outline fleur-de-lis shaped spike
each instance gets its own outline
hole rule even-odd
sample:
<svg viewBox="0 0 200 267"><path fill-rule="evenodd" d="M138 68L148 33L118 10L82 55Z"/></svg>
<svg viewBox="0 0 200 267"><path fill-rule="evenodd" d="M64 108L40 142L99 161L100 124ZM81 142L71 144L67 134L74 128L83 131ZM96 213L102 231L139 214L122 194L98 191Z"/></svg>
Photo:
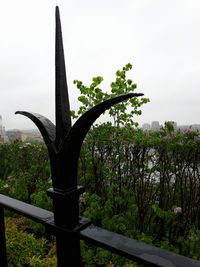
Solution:
<svg viewBox="0 0 200 267"><path fill-rule="evenodd" d="M40 114L23 111L17 111L16 114L21 114L26 116L34 122L40 131L47 146L49 154L52 174L53 188L59 190L67 190L71 188L75 188L77 185L77 174L78 162L81 146L85 137L94 121L107 109L116 104L133 97L141 96L144 94L138 93L131 93L118 96L107 100L93 107L80 117L73 126L71 126L70 107L69 102L67 82L66 78L64 54L60 19L59 10L56 6L56 59L55 57L56 65L56 108L56 126L48 119Z"/></svg>

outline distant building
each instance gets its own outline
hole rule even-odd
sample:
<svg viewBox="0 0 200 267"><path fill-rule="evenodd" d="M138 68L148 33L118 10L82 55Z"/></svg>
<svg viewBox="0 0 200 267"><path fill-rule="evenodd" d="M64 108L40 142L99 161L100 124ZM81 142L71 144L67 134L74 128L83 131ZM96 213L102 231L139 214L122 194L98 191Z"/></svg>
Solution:
<svg viewBox="0 0 200 267"><path fill-rule="evenodd" d="M42 136L39 130L37 129L32 129L28 130L23 130L23 134L24 132L27 136L27 141L31 142L44 143L43 137Z"/></svg>
<svg viewBox="0 0 200 267"><path fill-rule="evenodd" d="M179 130L184 131L188 129L191 129L195 131L199 131L200 133L200 124L181 125L178 125L176 121L167 121L164 123L165 127L167 123L168 123L172 124L175 130ZM163 126L158 122L160 121L152 121L151 124L147 123L144 123L142 126L142 130L145 131L151 130L153 131L157 131Z"/></svg>
<svg viewBox="0 0 200 267"><path fill-rule="evenodd" d="M194 124L190 125L178 125L177 128L183 131L189 129L197 130L200 131L200 124Z"/></svg>
<svg viewBox="0 0 200 267"><path fill-rule="evenodd" d="M3 144L4 142L4 140L0 134L0 144Z"/></svg>
<svg viewBox="0 0 200 267"><path fill-rule="evenodd" d="M160 125L159 121L152 121L151 126L151 130L156 131L160 129Z"/></svg>
<svg viewBox="0 0 200 267"><path fill-rule="evenodd" d="M151 129L151 125L148 123L144 123L142 126L143 131L147 131Z"/></svg>
<svg viewBox="0 0 200 267"><path fill-rule="evenodd" d="M18 130L10 130L6 132L7 136L8 136L8 140L11 142L16 141L25 141L27 139L27 135L22 132Z"/></svg>
<svg viewBox="0 0 200 267"><path fill-rule="evenodd" d="M5 134L7 142L21 141L24 142L24 141L32 143L32 142L43 143L44 143L44 141L40 132L36 129L24 130L14 129L12 130L7 130ZM3 131L5 132L5 127Z"/></svg>
<svg viewBox="0 0 200 267"><path fill-rule="evenodd" d="M3 125L2 132L2 136L5 144L6 143L8 142L8 137L7 137L5 128Z"/></svg>
<svg viewBox="0 0 200 267"><path fill-rule="evenodd" d="M195 124L191 125L191 128L195 130L200 130L200 124Z"/></svg>
<svg viewBox="0 0 200 267"><path fill-rule="evenodd" d="M5 127L3 125L2 121L2 117L0 114L0 143L3 144L1 143L5 143L9 140L8 139L6 135Z"/></svg>
<svg viewBox="0 0 200 267"><path fill-rule="evenodd" d="M2 116L0 114L0 137L2 137L2 132L3 128L2 121Z"/></svg>

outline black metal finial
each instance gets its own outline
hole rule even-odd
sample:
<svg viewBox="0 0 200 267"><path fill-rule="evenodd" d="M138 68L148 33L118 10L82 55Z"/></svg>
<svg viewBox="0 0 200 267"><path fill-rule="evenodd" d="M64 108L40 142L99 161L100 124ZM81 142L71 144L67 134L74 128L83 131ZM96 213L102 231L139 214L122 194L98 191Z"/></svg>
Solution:
<svg viewBox="0 0 200 267"><path fill-rule="evenodd" d="M16 114L21 114L26 116L34 122L40 131L47 146L50 160L53 188L50 188L47 192L50 197L52 197L53 201L54 218L56 226L60 227L64 227L69 235L64 240L62 235L57 234L57 250L58 266L66 266L68 262L73 261L75 266L80 266L80 247L78 235L72 235L69 233L76 232L80 228L86 227L88 225L88 221L83 224L79 222L79 195L83 192L83 188L77 186L77 177L78 163L81 146L85 137L94 121L106 110L115 104L133 97L141 96L144 94L137 94L131 93L119 96L105 101L93 107L80 117L73 126L71 126L70 107L69 103L68 90L65 69L65 65L60 18L58 6L56 8L56 37L55 60L55 68L56 66L55 76L56 80L55 85L56 97L55 105L56 121L55 126L50 120L39 114L35 113L31 113L24 111L17 111ZM73 250L69 249L72 247L74 248Z"/></svg>
<svg viewBox="0 0 200 267"><path fill-rule="evenodd" d="M48 195L53 198L54 216L56 224L64 226L71 229L75 228L78 222L79 218L78 198L83 189L77 186L77 177L78 163L81 146L85 137L94 121L106 110L115 104L133 97L141 96L144 94L137 94L131 93L119 96L105 101L93 107L80 117L73 126L71 126L70 109L68 94L68 90L65 71L65 66L60 18L58 6L56 9L56 47L55 51L56 79L56 99L55 103L56 119L56 126L49 120L41 115L24 111L18 111L17 114L25 115L33 121L39 129L47 146L50 160L53 188L48 190ZM63 214L63 210L68 210L67 214Z"/></svg>
<svg viewBox="0 0 200 267"><path fill-rule="evenodd" d="M55 54L56 76L56 108L55 106L56 114L56 127L51 121L39 114L26 112L27 111L17 111L16 114L21 114L30 118L36 125L39 129L48 148L51 165L53 185L55 189L66 190L77 186L77 174L78 160L81 146L84 139L92 124L105 110L118 103L133 97L141 96L144 94L139 94L131 93L119 96L105 101L88 110L84 115L79 118L75 124L71 127L70 107L69 102L67 82L66 80L65 65L62 37L61 25L60 21L59 8L56 6L56 48ZM58 157L62 159L62 164L56 162Z"/></svg>

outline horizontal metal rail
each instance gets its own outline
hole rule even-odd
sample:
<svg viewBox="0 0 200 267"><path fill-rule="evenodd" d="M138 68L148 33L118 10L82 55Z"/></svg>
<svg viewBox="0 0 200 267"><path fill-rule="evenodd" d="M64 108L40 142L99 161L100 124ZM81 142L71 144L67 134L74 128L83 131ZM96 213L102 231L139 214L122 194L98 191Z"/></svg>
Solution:
<svg viewBox="0 0 200 267"><path fill-rule="evenodd" d="M26 203L19 200L14 199L1 194L0 195L0 206L4 208L8 209L24 216L45 226L47 231L51 233L52 235L68 233L69 234L70 232L73 233L79 230L79 231L90 225L90 221L86 218L80 216L79 219L79 224L76 229L73 230L75 231L70 231L63 227L60 227L55 224L53 212L34 206Z"/></svg>
<svg viewBox="0 0 200 267"><path fill-rule="evenodd" d="M102 248L139 263L141 263L147 266L177 267L200 267L200 262L159 248L152 245L146 244L142 242L131 239L119 234L114 233L110 231L94 226L90 226L83 230L81 230L81 225L89 225L89 220L83 217L80 217L80 222L79 235L81 239ZM53 212L37 207L31 205L23 202L0 194L0 206L13 211L31 219L46 226L48 230L50 230L52 234L59 232L65 233L67 230L63 228L59 227L54 224Z"/></svg>
<svg viewBox="0 0 200 267"><path fill-rule="evenodd" d="M163 249L123 236L124 235L117 234L101 228L93 226L89 226L88 228L80 232L80 237L84 240L94 244L99 247L105 248L105 249L115 253L126 258L145 265L146 266L153 266L174 267L200 267L200 262L183 256L178 254L173 253Z"/></svg>

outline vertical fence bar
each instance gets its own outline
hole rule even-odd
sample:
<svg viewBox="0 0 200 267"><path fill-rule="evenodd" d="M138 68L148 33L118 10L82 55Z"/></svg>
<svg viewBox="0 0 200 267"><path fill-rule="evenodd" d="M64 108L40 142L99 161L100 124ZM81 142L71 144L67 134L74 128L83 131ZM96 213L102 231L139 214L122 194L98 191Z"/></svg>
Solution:
<svg viewBox="0 0 200 267"><path fill-rule="evenodd" d="M76 197L71 194L67 197L64 193L58 192L52 188L47 191L47 193L53 200L54 213L55 225L62 228L64 228L68 231L62 231L57 233L56 236L57 260L58 267L69 266L71 263L74 266L79 267L81 266L80 245L79 235L77 233L76 228L78 224L79 220L78 194Z"/></svg>
<svg viewBox="0 0 200 267"><path fill-rule="evenodd" d="M7 267L7 263L6 248L6 244L5 229L4 212L4 208L0 207L0 263L2 267Z"/></svg>
<svg viewBox="0 0 200 267"><path fill-rule="evenodd" d="M80 242L79 237L75 232L74 234L70 236L70 234L66 235L58 235L56 236L57 254L57 261L58 267L69 266L75 266L79 267L81 266L80 247Z"/></svg>

